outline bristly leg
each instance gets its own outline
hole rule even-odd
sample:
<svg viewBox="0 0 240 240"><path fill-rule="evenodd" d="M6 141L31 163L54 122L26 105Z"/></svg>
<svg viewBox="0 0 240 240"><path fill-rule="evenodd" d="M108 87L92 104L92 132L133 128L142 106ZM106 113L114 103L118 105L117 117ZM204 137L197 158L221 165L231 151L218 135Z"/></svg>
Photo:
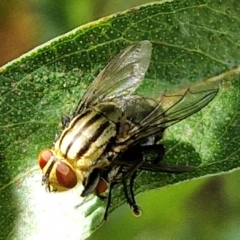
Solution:
<svg viewBox="0 0 240 240"><path fill-rule="evenodd" d="M134 194L133 189L134 180L136 176L137 172L137 169L141 166L141 162L137 164L130 167L122 166L119 167L117 172L110 184L109 191L107 199L107 203L105 212L104 216L104 220L108 219L107 218L109 209L111 205L112 191L115 186L122 184L123 186L123 190L125 195L126 201L130 206L133 210L133 212L135 216L139 216L141 215L141 211L137 204L136 203ZM129 179L130 179L130 183L128 184Z"/></svg>
<svg viewBox="0 0 240 240"><path fill-rule="evenodd" d="M108 212L111 205L111 203L112 191L114 187L114 186L117 184L113 182L113 183L110 184L109 188L109 192L108 194L106 207L104 215L104 220L107 220Z"/></svg>
<svg viewBox="0 0 240 240"><path fill-rule="evenodd" d="M163 172L177 174L194 171L197 169L191 166L179 165L170 165L163 162L162 161L165 151L164 146L160 144L155 144L153 145L147 145L143 146L139 145L135 146L124 153L119 161L117 161L117 165L119 166L118 170L110 182L111 182L107 201L107 205L104 217L106 221L111 202L112 192L114 187L121 184L123 185L123 189L126 201L132 209L135 216L140 216L142 212L140 208L137 204L135 199L134 188L134 182L136 178L139 169L140 170L158 172ZM112 173L108 169L108 174ZM106 178L106 171L105 176Z"/></svg>
<svg viewBox="0 0 240 240"><path fill-rule="evenodd" d="M129 187L131 199L132 199L132 203L129 205L132 207L133 211L133 213L136 217L141 216L142 212L140 208L137 204L135 198L134 189L133 191L134 185L134 181L137 175L137 169L132 175L130 181Z"/></svg>

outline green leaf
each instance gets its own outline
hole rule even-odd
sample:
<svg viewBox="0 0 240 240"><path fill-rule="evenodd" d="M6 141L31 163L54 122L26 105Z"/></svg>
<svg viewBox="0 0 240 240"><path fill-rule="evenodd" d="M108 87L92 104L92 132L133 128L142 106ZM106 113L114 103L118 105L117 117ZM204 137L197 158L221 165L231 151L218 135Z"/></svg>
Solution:
<svg viewBox="0 0 240 240"><path fill-rule="evenodd" d="M240 40L239 36L240 24L240 3L236 0L223 1L209 0L158 2L138 7L100 20L78 28L37 48L4 66L0 70L0 128L1 132L0 147L1 167L0 188L0 230L2 239L33 239L37 237L43 239L84 239L102 224L105 207L105 203L92 196L77 208L73 207L82 201L79 196L79 188L63 193L46 193L41 184L41 172L36 164L37 155L41 149L51 146L56 133L60 131L60 120L62 115L70 115L86 88L96 75L121 49L136 42L147 39L153 43L153 51L151 64L141 91L147 94L156 88L165 89L204 80L222 82L220 91L216 98L203 110L168 129L162 141L168 150L163 161L173 164L185 164L198 166L198 170L187 174L176 175L142 172L136 181L135 189L136 193L212 174L218 174L239 168L240 151L239 98L240 86L239 82ZM111 212L125 201L120 188L114 191Z"/></svg>

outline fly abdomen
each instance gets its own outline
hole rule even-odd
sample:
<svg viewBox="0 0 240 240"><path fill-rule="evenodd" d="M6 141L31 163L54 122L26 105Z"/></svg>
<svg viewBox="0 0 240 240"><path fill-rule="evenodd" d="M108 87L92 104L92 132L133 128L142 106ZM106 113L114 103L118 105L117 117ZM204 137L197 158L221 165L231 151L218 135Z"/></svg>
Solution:
<svg viewBox="0 0 240 240"><path fill-rule="evenodd" d="M83 165L88 166L94 165L94 164L100 157L112 138L116 136L116 124L111 121L105 116L99 112L93 109L88 109L81 114L72 119L68 127L64 130L59 138L55 144L55 151L59 152L65 159L78 161L77 165L79 166Z"/></svg>

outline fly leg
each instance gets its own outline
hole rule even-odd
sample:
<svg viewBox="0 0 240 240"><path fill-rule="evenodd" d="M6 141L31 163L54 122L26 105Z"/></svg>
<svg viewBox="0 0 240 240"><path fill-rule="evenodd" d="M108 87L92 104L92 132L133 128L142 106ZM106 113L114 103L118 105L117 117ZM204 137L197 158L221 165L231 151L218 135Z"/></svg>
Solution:
<svg viewBox="0 0 240 240"><path fill-rule="evenodd" d="M160 144L154 144L152 145L137 145L127 150L122 156L122 157L115 162L119 167L119 169L112 180L110 185L108 197L106 210L104 215L104 219L106 220L111 203L112 191L115 186L122 183L125 196L127 202L132 209L135 216L141 216L141 209L137 204L135 199L134 190L134 182L136 178L139 169L140 170L151 171L155 172L178 173L190 172L196 170L196 168L190 166L180 165L170 165L163 162L162 161L165 151L164 146ZM104 173L108 176L109 171Z"/></svg>
<svg viewBox="0 0 240 240"><path fill-rule="evenodd" d="M134 181L137 175L137 170L140 166L143 163L141 162L136 165L130 167L130 168L125 166L121 166L117 173L116 177L111 183L109 187L109 190L107 198L107 202L105 211L104 216L104 220L107 220L109 209L111 205L112 191L116 185L118 185L122 183L125 196L127 202L133 210L134 215L137 216L141 215L141 211L139 207L136 203L133 189L134 183ZM129 184L128 185L129 175L130 177L131 175ZM121 178L118 178L120 174Z"/></svg>
<svg viewBox="0 0 240 240"><path fill-rule="evenodd" d="M190 166L180 165L170 165L163 162L162 161L165 153L165 149L163 145L159 144L155 144L151 145L137 145L126 152L123 156L121 164L126 168L122 167L125 171L122 178L122 182L124 189L125 197L128 203L133 210L134 215L139 216L141 215L140 207L136 203L133 187L134 187L134 182L137 175L137 169L148 171L160 172L175 173L179 173L190 172L196 170L196 168ZM130 176L130 182L128 182Z"/></svg>
<svg viewBox="0 0 240 240"><path fill-rule="evenodd" d="M138 145L134 147L127 150L122 156L122 158L117 161L117 164L121 166L117 175L115 179L120 177L121 176L119 180L122 184L126 200L132 209L135 216L140 216L141 212L140 208L137 204L135 199L133 187L134 187L134 181L137 175L137 171L145 161L143 152L144 152L141 145Z"/></svg>
<svg viewBox="0 0 240 240"><path fill-rule="evenodd" d="M111 203L112 191L114 187L116 184L116 182L112 182L114 183L111 183L109 187L109 191L107 199L107 203L104 215L104 220L107 220L108 212L111 205Z"/></svg>
<svg viewBox="0 0 240 240"><path fill-rule="evenodd" d="M129 188L126 179L127 178L123 178L123 180L122 180L125 196L126 199L128 204L129 204L133 211L133 213L135 216L139 216L141 215L141 211L139 206L137 205L134 194L133 187L134 180L136 177L137 170L132 175L130 181Z"/></svg>
<svg viewBox="0 0 240 240"><path fill-rule="evenodd" d="M134 181L137 175L137 171L135 171L132 175L130 181L129 190L130 188L130 194L132 201L133 214L136 216L140 216L142 213L141 209L140 208L136 203L134 191L133 189L134 185Z"/></svg>
<svg viewBox="0 0 240 240"><path fill-rule="evenodd" d="M133 211L133 214L136 216L140 216L141 214L141 210L139 206L137 204L135 198L134 190L133 189L134 185L134 181L137 175L137 171L144 162L144 157L142 157L140 161L129 169L125 170L126 171L125 174L123 174L122 182L126 200L127 200L128 205L129 204ZM129 175L130 177L129 186L128 183Z"/></svg>

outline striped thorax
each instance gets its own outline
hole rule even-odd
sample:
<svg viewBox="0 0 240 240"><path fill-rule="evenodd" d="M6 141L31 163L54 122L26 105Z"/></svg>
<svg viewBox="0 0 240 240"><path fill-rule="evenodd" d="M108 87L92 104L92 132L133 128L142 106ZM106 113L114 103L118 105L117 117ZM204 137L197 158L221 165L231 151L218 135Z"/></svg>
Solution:
<svg viewBox="0 0 240 240"><path fill-rule="evenodd" d="M111 139L115 137L116 133L116 124L119 120L115 118L115 122L111 120L108 116L101 112L95 109L87 109L86 111L72 119L68 127L63 131L61 135L56 142L54 148L56 153L62 156L66 159L71 162L76 162L78 168L83 171L88 170L94 165L101 156L109 143L110 143ZM109 107L107 103L104 107ZM110 104L110 109L112 107ZM118 113L115 114L118 115Z"/></svg>

